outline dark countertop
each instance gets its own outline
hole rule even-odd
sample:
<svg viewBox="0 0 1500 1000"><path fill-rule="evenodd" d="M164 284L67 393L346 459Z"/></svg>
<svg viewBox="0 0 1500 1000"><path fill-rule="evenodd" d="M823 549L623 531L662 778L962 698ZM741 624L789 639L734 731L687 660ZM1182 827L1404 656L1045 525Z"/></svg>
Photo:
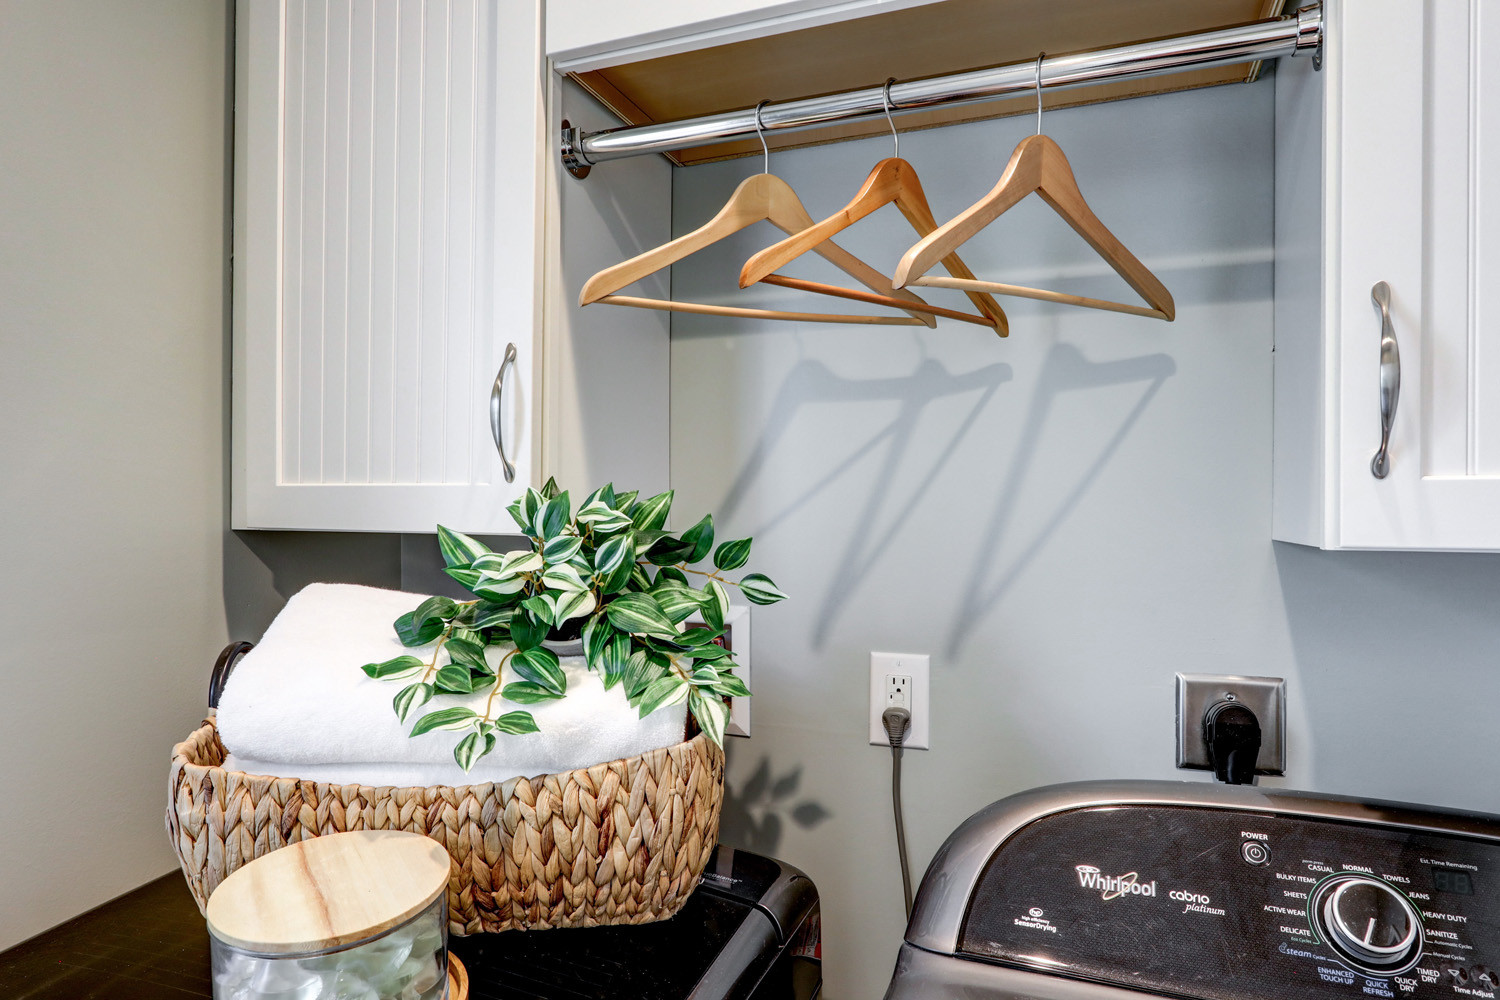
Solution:
<svg viewBox="0 0 1500 1000"><path fill-rule="evenodd" d="M741 851L726 856L739 880L733 893L705 882L674 919L643 925L481 935L449 939L450 950L469 969L472 1000L653 1000L676 1000L688 994L733 935L752 924L771 939L775 922L753 902L781 866ZM205 924L180 873L173 872L0 954L0 1000L165 1000L212 997L209 939ZM757 955L745 970L752 985L775 955Z"/></svg>

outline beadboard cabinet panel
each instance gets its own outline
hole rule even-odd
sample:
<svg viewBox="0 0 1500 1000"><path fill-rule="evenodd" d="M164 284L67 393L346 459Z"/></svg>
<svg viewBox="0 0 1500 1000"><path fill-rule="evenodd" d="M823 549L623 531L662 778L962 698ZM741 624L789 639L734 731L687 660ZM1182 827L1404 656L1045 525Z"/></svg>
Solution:
<svg viewBox="0 0 1500 1000"><path fill-rule="evenodd" d="M341 530L430 531L437 520L479 532L508 528L504 505L535 479L539 293L541 65L536 5L488 0L264 0L239 7L236 212L236 526ZM505 380L501 426L515 475L507 482L491 428L491 391L510 345L517 357Z"/></svg>
<svg viewBox="0 0 1500 1000"><path fill-rule="evenodd" d="M1500 20L1478 0L1336 0L1325 5L1328 32L1323 73L1295 64L1278 67L1277 285L1275 538L1330 548L1500 551L1500 328L1500 288L1492 278L1500 261L1500 210L1485 180L1500 171ZM1380 383L1382 319L1371 295L1377 281L1389 285L1392 325L1400 357L1400 391L1391 428L1388 475L1375 477L1370 464L1381 440Z"/></svg>

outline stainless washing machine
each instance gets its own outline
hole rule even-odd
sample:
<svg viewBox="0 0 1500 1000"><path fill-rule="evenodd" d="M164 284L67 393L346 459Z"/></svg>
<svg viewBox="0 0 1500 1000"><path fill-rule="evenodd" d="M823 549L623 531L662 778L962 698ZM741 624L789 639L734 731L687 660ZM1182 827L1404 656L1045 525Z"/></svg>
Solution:
<svg viewBox="0 0 1500 1000"><path fill-rule="evenodd" d="M939 851L923 881L885 1000L1125 1000L1140 993L1205 1000L1344 1000L1352 998L1494 998L1500 966L1500 817L1253 787L1169 782L1093 782L1044 787L999 801L965 822Z"/></svg>

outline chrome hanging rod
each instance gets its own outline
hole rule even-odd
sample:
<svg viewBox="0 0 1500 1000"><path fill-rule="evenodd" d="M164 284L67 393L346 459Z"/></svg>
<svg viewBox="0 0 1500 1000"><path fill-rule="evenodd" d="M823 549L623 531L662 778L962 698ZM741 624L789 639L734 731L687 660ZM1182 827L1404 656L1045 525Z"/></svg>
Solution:
<svg viewBox="0 0 1500 1000"><path fill-rule="evenodd" d="M1147 78L1214 66L1310 54L1319 65L1323 32L1322 4L1311 4L1290 15L1221 29L1045 58L1040 75L1043 90L1076 88L1111 80ZM564 124L561 153L564 165L577 177L585 176L592 165L609 160L753 137L757 134L757 109L751 108L677 121L588 132ZM998 67L892 84L888 92L891 111L898 115L932 107L976 103L1034 91L1037 85L1037 59L1032 58ZM792 132L840 122L882 117L886 114L886 87L876 86L826 96L763 105L759 110L760 124L766 132Z"/></svg>

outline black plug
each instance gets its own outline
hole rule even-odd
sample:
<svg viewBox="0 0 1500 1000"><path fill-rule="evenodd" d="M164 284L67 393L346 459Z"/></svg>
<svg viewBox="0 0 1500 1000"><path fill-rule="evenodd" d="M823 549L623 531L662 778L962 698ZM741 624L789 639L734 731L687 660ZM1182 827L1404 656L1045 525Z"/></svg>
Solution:
<svg viewBox="0 0 1500 1000"><path fill-rule="evenodd" d="M1208 750L1209 759L1217 779L1228 784L1254 784L1257 758L1262 739L1261 727L1255 713L1238 702L1225 700L1215 703L1205 713L1203 722L1205 743Z"/></svg>

